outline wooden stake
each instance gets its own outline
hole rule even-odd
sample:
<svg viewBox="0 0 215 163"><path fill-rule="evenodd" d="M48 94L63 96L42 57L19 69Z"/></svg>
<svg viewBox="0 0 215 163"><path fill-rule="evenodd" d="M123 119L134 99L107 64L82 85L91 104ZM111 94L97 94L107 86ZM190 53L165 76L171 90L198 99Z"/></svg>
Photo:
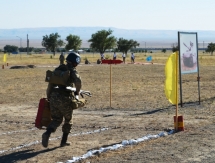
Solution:
<svg viewBox="0 0 215 163"><path fill-rule="evenodd" d="M111 94L112 80L112 69L111 65L113 64L110 64L110 109L111 107Z"/></svg>
<svg viewBox="0 0 215 163"><path fill-rule="evenodd" d="M176 52L176 126L175 130L178 131L178 52Z"/></svg>

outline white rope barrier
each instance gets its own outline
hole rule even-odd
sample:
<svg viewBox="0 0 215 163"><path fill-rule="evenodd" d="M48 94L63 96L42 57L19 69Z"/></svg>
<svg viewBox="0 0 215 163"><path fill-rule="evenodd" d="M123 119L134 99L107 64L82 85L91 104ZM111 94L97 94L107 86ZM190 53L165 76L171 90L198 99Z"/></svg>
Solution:
<svg viewBox="0 0 215 163"><path fill-rule="evenodd" d="M3 135L7 135L17 133L23 132L27 132L35 130L37 130L37 128L33 128L31 129L26 130L14 131L10 131L5 133L1 133L0 136Z"/></svg>
<svg viewBox="0 0 215 163"><path fill-rule="evenodd" d="M0 151L0 154L7 152L12 151L26 147L30 147L29 146L38 144L42 142L43 141L38 141L39 140L26 144L22 144L19 146L11 148L7 150L4 150ZM85 132L83 132L75 134L69 135L69 137L72 136L86 135L88 134L99 133L110 129L108 128L104 128L96 130ZM63 138L60 136L61 137L53 138L48 139L51 141Z"/></svg>
<svg viewBox="0 0 215 163"><path fill-rule="evenodd" d="M156 139L157 138L166 136L174 133L174 130L172 130L168 132L162 132L156 135L150 135L150 134L137 139L124 140L120 143L122 144L115 144L104 148L102 147L98 150L91 150L87 152L87 153L83 155L78 157L74 157L70 160L66 160L68 161L65 163L74 163L74 162L82 160L96 155L97 154L103 153L109 150L117 150L124 147L131 145L135 145L141 142L152 139ZM59 162L57 163L61 163L63 162Z"/></svg>

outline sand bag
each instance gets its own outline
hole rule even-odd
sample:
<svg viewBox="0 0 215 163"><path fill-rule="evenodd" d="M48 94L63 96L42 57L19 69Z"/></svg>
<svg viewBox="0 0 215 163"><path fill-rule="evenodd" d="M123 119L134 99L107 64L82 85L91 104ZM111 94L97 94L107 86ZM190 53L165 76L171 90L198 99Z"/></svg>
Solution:
<svg viewBox="0 0 215 163"><path fill-rule="evenodd" d="M43 126L47 127L50 124L51 120L51 115L49 101L48 102L47 98L41 98L39 102L38 110L35 122L35 127L39 128L37 129L42 129Z"/></svg>

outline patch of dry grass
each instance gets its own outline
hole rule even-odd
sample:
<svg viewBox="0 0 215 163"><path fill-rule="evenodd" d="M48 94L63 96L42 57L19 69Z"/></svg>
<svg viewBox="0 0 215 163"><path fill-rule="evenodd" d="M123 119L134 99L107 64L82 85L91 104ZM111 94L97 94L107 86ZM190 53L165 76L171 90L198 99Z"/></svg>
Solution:
<svg viewBox="0 0 215 163"><path fill-rule="evenodd" d="M74 124L72 134L90 131L104 127L112 129L104 132L93 134L75 136L68 139L73 142L70 147L60 148L56 148L60 144L60 140L54 141L50 141L49 147L50 151L45 149L39 144L29 147L32 152L25 152L26 148L4 153L1 159L6 160L13 160L23 158L20 162L36 162L56 162L69 160L73 156L79 156L94 148L98 148L122 141L140 137L149 134L157 134L166 129L173 128L173 117L175 113L175 107L170 104L167 100L164 93L164 83L165 79L164 68L165 64L151 64L147 65L129 64L112 65L112 108L109 107L110 83L110 66L93 64L89 65L80 64L77 68L83 80L83 85L82 89L91 91L93 97L85 97L88 101L86 107L74 111ZM184 116L185 127L186 131L155 140L146 141L136 146L130 146L121 150L108 152L92 158L92 162L121 162L125 161L140 162L143 160L146 162L174 162L177 156L183 157L176 162L179 162L194 155L199 148L204 148L201 153L208 156L204 149L210 151L215 146L212 135L203 137L205 132L199 132L204 127L214 122L214 99L215 85L214 66L206 66L213 63L213 56L204 56L200 68L200 77L201 105L196 104L189 106L183 108L179 107L179 114ZM6 66L4 70L0 69L0 81L1 85L0 94L0 102L2 111L0 115L1 120L0 133L17 130L26 130L33 127L39 99L46 96L46 92L47 84L44 80L46 70L51 70L55 67L46 67L51 65L56 66L59 64L58 57L50 60L49 55L32 55L26 56L21 59L17 56L10 56L8 59L9 65L35 64L37 68L21 69L10 69ZM25 133L20 133L1 136L1 150L12 148L28 142L41 139L42 130ZM193 74L187 74L182 76L183 90L183 102L198 102L197 73ZM152 54L154 59L160 63L165 63L170 53L162 55L162 54ZM56 132L52 134L52 138L63 135L60 126ZM142 54L137 54L136 62L144 60ZM97 54L87 56L94 61L100 56ZM168 157L168 154L174 154L174 157ZM189 142L194 144L188 146ZM208 128L211 133L212 128Z"/></svg>
<svg viewBox="0 0 215 163"><path fill-rule="evenodd" d="M164 69L166 60L171 53L170 52L166 54L162 53L152 53L153 62L164 63L160 65L151 64L147 65L138 65L128 64L112 65L112 107L120 109L123 108L138 110L140 109L163 108L170 105L165 96L164 91L164 84L165 78ZM51 65L56 67L59 63L59 53L51 59L49 54L36 54L32 55L24 55L20 56L12 55L8 56L8 60L9 66L18 65L27 65L31 64L38 65L36 68L22 69L10 69L7 66L4 70L0 69L0 82L3 89L0 90L1 100L0 98L0 103L11 103L11 97L13 97L12 103L32 103L37 104L39 99L46 96L46 90L47 84L44 80L46 70L53 70L55 67L47 67ZM93 100L89 99L88 107L94 109L101 109L108 108L110 105L109 98L110 100L110 69L109 65L100 65L94 64L99 57L99 54L83 54L82 58L87 56L89 60L92 60L93 65L85 65L81 64L78 69L83 81L83 87L82 89L91 91L93 94ZM200 78L201 76L200 86L201 100L205 100L214 97L215 86L214 65L215 57L208 54L200 54ZM191 102L198 101L198 96L197 73L182 75L183 98L183 102ZM143 62L144 53L136 53L136 62ZM0 54L0 59L3 58L3 54ZM133 107L131 101L136 104Z"/></svg>
<svg viewBox="0 0 215 163"><path fill-rule="evenodd" d="M164 70L165 64L157 65L153 64L147 65L119 64L121 65L112 65L112 107L117 108L137 109L164 108L170 105L165 96L164 91L164 85L165 77ZM2 97L0 100L1 103L11 103L10 97L13 97L13 102L22 103L31 103L29 102L37 103L39 98L46 96L46 90L47 84L44 80L46 70L50 69L54 69L54 67L39 67L42 65L51 66L49 65L57 66L59 61L58 59L59 53L51 60L47 54L40 55L37 54L33 55L20 57L13 55L8 57L9 66L11 65L34 64L39 66L33 69L8 69L7 66L4 70L0 70L0 77L1 75L0 83L2 83L2 89L0 91ZM78 69L83 81L83 90L90 90L93 94L93 100L89 99L88 107L95 109L109 108L110 90L110 69L109 65L99 65L95 64L89 65L85 65L81 64ZM204 56L200 64L201 88L201 100L202 100L214 97L214 83L215 79L213 66L205 66L211 64L214 60L213 56ZM197 74L187 74L182 76L183 90L183 102L198 101L198 97ZM163 54L161 53L157 54L153 53L154 60L160 63L165 63L169 54ZM100 54L94 54L94 57L89 55L94 62ZM137 53L137 60L142 57L142 54ZM132 106L131 101L136 105ZM210 63L205 63L206 61ZM86 56L87 54L82 55Z"/></svg>
<svg viewBox="0 0 215 163"><path fill-rule="evenodd" d="M8 55L7 59L7 63L9 63L11 65L28 65L33 64L37 65L40 64L44 65L49 64L59 64L59 53L57 53L54 57L53 54L36 54L28 55L24 54L20 55L19 54L15 55L12 54ZM135 53L136 59L135 57L135 62L146 62L147 55L148 56L152 56L153 60L154 61L152 62L165 64L167 59L172 52L168 51L167 53L158 52L154 53ZM215 56L211 56L209 53L205 53L199 52L199 62L200 66L203 65L214 65L215 60ZM92 63L96 63L97 59L100 59L100 54L98 53L83 53L82 55L81 53L82 59L82 63L84 63L84 59L86 58ZM0 53L0 58L1 64L5 64L3 62L3 53ZM121 54L119 51L117 54L117 59L121 59L122 60ZM129 53L126 59L126 62L131 62L130 58L130 54ZM105 53L105 55L109 56L110 59L112 59L112 53Z"/></svg>

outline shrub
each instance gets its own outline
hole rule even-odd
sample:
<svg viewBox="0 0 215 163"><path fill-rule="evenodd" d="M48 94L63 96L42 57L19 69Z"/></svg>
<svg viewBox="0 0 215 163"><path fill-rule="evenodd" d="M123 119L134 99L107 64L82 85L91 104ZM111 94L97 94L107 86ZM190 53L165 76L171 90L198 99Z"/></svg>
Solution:
<svg viewBox="0 0 215 163"><path fill-rule="evenodd" d="M105 59L109 59L111 57L109 55L105 55Z"/></svg>

